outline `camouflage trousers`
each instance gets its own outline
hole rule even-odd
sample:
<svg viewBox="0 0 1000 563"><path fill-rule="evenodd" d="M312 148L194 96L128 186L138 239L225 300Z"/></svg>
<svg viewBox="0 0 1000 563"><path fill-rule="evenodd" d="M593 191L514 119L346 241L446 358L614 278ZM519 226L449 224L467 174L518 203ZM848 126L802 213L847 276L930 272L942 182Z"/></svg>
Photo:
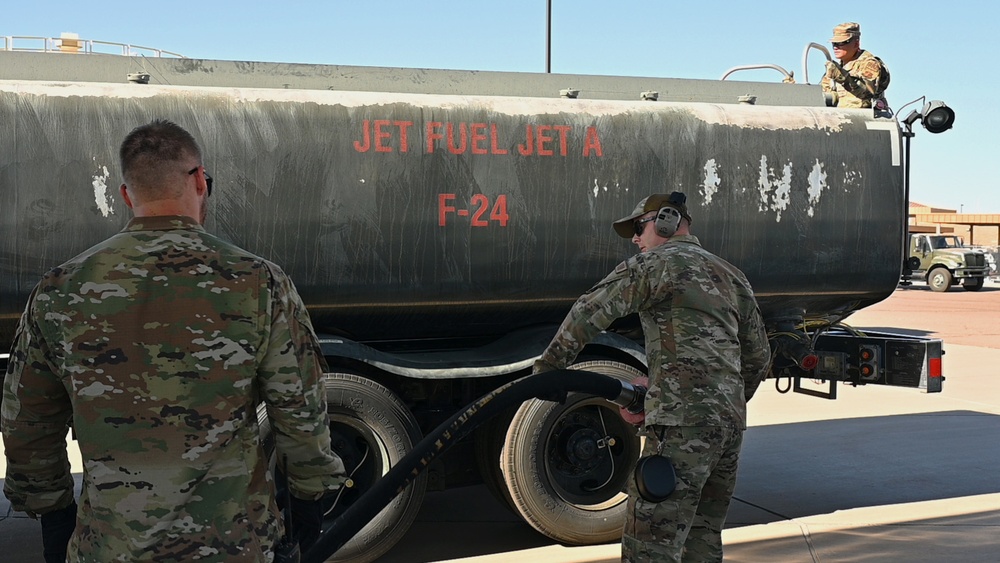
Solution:
<svg viewBox="0 0 1000 563"><path fill-rule="evenodd" d="M643 455L654 455L658 452L672 460L677 478L676 490L662 503L650 503L639 496L634 479L629 479L627 515L622 541L622 561L627 563L666 562L700 562L723 561L721 533L736 482L738 459L743 439L744 430L730 427L674 427L652 425L645 428Z"/></svg>

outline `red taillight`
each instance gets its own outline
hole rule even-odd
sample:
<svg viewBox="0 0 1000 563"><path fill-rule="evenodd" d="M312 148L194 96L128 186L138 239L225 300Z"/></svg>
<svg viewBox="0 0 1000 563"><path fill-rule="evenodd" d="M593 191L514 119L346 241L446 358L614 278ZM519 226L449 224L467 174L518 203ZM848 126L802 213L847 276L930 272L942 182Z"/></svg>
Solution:
<svg viewBox="0 0 1000 563"><path fill-rule="evenodd" d="M819 363L819 357L815 354L808 354L802 358L799 364L801 368L807 371L811 371L817 367Z"/></svg>
<svg viewBox="0 0 1000 563"><path fill-rule="evenodd" d="M929 377L936 378L942 377L942 358L929 358L928 363Z"/></svg>

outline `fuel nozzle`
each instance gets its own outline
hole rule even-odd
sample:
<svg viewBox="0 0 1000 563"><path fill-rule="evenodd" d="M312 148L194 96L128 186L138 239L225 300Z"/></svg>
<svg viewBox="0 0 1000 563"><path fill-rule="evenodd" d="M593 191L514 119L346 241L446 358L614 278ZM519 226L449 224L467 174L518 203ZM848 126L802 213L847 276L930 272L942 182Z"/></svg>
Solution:
<svg viewBox="0 0 1000 563"><path fill-rule="evenodd" d="M621 384L622 389L619 395L612 402L623 408L630 413L635 414L641 414L644 410L644 402L647 391L647 387L640 385L635 385L622 381Z"/></svg>

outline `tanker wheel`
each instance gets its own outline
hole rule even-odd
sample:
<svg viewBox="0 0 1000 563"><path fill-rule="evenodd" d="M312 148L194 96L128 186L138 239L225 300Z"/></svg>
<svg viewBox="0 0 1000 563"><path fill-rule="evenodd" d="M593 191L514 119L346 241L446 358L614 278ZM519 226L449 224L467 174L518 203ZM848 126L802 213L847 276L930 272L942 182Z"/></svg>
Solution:
<svg viewBox="0 0 1000 563"><path fill-rule="evenodd" d="M337 502L336 510L328 513L325 523L329 524L407 454L422 437L419 427L409 410L391 390L368 378L346 373L327 373L326 378L327 404L330 422L332 448L343 459L345 467L355 484L353 488L347 489ZM416 517L426 491L427 477L423 473L327 561L361 563L373 561L385 553L402 538Z"/></svg>
<svg viewBox="0 0 1000 563"><path fill-rule="evenodd" d="M501 456L506 435L519 405L515 405L503 411L476 429L474 436L476 462L482 479L487 489L502 505L513 513L518 514L517 508L505 481L501 466Z"/></svg>
<svg viewBox="0 0 1000 563"><path fill-rule="evenodd" d="M517 411L507 434L502 454L504 478L518 512L536 530L560 543L581 545L612 542L620 539L625 518L627 496L622 492L640 454L641 442L635 427L622 420L615 405L601 398L570 392L564 404L533 399L525 402ZM598 360L578 363L570 368L592 371L627 381L643 375L639 370L622 363Z"/></svg>
<svg viewBox="0 0 1000 563"><path fill-rule="evenodd" d="M963 287L965 290L972 291L978 291L982 289L984 285L985 279L983 278L975 278L977 279L968 280L964 282Z"/></svg>
<svg viewBox="0 0 1000 563"><path fill-rule="evenodd" d="M927 283L931 290L937 292L945 292L951 287L952 277L949 271L943 267L939 267L932 270L927 277Z"/></svg>

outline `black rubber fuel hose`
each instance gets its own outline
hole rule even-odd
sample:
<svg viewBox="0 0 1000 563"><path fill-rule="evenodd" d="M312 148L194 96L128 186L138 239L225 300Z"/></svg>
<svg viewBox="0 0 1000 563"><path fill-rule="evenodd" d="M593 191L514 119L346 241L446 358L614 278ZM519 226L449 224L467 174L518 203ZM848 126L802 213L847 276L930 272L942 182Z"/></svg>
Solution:
<svg viewBox="0 0 1000 563"><path fill-rule="evenodd" d="M507 408L533 398L563 403L568 392L579 392L601 397L625 407L641 403L643 391L610 376L582 370L555 370L521 378L500 387L480 398L439 426L422 440L352 505L340 515L303 556L302 563L321 563L334 554L355 535L414 480L431 461L481 424Z"/></svg>

